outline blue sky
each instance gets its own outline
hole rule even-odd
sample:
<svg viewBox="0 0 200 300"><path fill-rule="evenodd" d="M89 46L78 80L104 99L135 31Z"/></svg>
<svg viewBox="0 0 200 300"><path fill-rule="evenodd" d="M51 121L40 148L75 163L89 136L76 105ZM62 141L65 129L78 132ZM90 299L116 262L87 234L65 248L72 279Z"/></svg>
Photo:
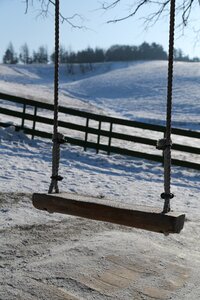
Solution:
<svg viewBox="0 0 200 300"><path fill-rule="evenodd" d="M65 48L77 51L89 47L100 47L105 49L114 44L119 44L138 45L145 41L149 43L155 42L163 45L164 49L168 50L168 18L164 17L148 30L144 30L143 20L141 18L151 11L151 7L149 5L143 8L140 14L125 21L113 24L107 24L106 22L114 17L126 15L130 6L131 0L126 0L122 1L123 5L107 12L104 12L100 9L101 5L101 0L76 0L70 1L64 0L60 0L62 14L66 16L71 16L76 13L80 14L82 19L77 18L73 21L75 24L82 25L84 29L74 29L66 23L61 25L60 39ZM25 0L0 0L0 18L1 22L0 31L1 40L0 53L0 59L11 40L17 53L21 47L26 41L29 46L30 50L36 49L43 44L48 47L49 53L53 52L54 42L54 29L53 8L47 18L40 15L38 0L34 0L34 6L30 6L27 14L25 14ZM176 30L176 34L175 47L182 49L185 54L189 54L191 57L196 56L200 56L200 44L195 42L198 36L192 31L200 11L198 6L193 12L192 20L194 21L186 31L183 36L180 30Z"/></svg>

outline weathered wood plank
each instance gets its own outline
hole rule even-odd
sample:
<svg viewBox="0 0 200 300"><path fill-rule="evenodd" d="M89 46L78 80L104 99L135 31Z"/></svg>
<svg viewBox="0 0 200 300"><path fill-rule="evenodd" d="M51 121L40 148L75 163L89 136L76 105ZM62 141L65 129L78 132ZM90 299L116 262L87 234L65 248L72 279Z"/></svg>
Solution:
<svg viewBox="0 0 200 300"><path fill-rule="evenodd" d="M37 209L46 210L51 213L54 212L71 215L101 221L113 223L146 230L168 234L169 233L179 233L182 229L184 225L185 216L184 214L178 215L173 213L163 214L159 211L149 207L143 206L132 207L127 204L121 204L118 206L112 201L104 199L89 197L86 196L68 193L54 194L45 194L35 193L33 196L33 204Z"/></svg>

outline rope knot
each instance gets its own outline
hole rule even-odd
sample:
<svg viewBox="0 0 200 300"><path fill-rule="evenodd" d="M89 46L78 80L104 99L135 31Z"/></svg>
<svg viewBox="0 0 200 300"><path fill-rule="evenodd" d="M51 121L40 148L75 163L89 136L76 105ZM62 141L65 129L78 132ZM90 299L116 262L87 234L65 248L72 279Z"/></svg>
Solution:
<svg viewBox="0 0 200 300"><path fill-rule="evenodd" d="M156 149L161 150L165 150L167 148L172 146L172 142L170 138L170 140L168 140L165 138L161 139L160 138L157 142L156 147Z"/></svg>
<svg viewBox="0 0 200 300"><path fill-rule="evenodd" d="M52 175L51 178L52 180L61 181L63 180L63 177L59 175Z"/></svg>
<svg viewBox="0 0 200 300"><path fill-rule="evenodd" d="M58 144L64 144L66 141L64 135L58 132L57 133L53 135L53 140L52 138L53 142L56 142Z"/></svg>
<svg viewBox="0 0 200 300"><path fill-rule="evenodd" d="M174 198L174 194L172 193L162 193L161 196L162 199L170 199Z"/></svg>

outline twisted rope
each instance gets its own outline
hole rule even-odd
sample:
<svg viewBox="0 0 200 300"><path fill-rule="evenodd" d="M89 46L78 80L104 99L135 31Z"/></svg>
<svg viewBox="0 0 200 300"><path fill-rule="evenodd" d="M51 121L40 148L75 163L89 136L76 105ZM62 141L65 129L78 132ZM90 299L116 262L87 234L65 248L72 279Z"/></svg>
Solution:
<svg viewBox="0 0 200 300"><path fill-rule="evenodd" d="M51 181L49 189L49 193L52 193L55 189L55 193L59 193L58 182L62 178L58 175L60 156L60 144L58 138L58 109L59 87L59 0L56 0L55 3L55 51L54 72L54 118L53 139L52 160L52 172Z"/></svg>
<svg viewBox="0 0 200 300"><path fill-rule="evenodd" d="M166 124L166 129L165 133L166 147L164 150L164 193L160 196L165 199L164 204L163 213L166 213L170 211L170 199L173 198L173 193L172 195L170 190L171 180L171 126L172 104L172 100L173 78L173 67L174 45L174 40L175 18L175 0L171 0L170 9L170 18L169 39L169 43L168 66L168 76L167 97L167 101Z"/></svg>

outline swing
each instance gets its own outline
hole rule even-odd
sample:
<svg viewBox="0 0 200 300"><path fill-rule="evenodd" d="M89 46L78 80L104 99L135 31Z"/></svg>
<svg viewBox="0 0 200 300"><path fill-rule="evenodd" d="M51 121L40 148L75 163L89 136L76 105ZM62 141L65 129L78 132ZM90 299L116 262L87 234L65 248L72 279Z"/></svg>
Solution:
<svg viewBox="0 0 200 300"><path fill-rule="evenodd" d="M60 152L60 145L63 141L61 134L58 133L58 89L59 81L58 77L59 71L59 0L55 0L55 56L54 109L54 123L53 138L52 161L52 171L51 182L48 194L42 193L34 193L32 199L34 207L41 210L45 210L51 213L55 212L65 214L101 221L109 222L132 227L166 234L173 233L180 233L184 225L185 217L184 213L180 215L170 211L170 200L175 196L170 192L171 170L171 121L172 99L173 67L174 30L175 16L175 0L171 0L170 15L169 49L168 70L167 114L165 138L158 141L157 148L163 151L164 157L164 193L161 194L161 198L164 199L164 207L162 211L145 206L138 206L134 207L127 204L120 204L120 206L109 200L102 198L80 195L69 193L59 193L58 182L63 178L58 175Z"/></svg>

